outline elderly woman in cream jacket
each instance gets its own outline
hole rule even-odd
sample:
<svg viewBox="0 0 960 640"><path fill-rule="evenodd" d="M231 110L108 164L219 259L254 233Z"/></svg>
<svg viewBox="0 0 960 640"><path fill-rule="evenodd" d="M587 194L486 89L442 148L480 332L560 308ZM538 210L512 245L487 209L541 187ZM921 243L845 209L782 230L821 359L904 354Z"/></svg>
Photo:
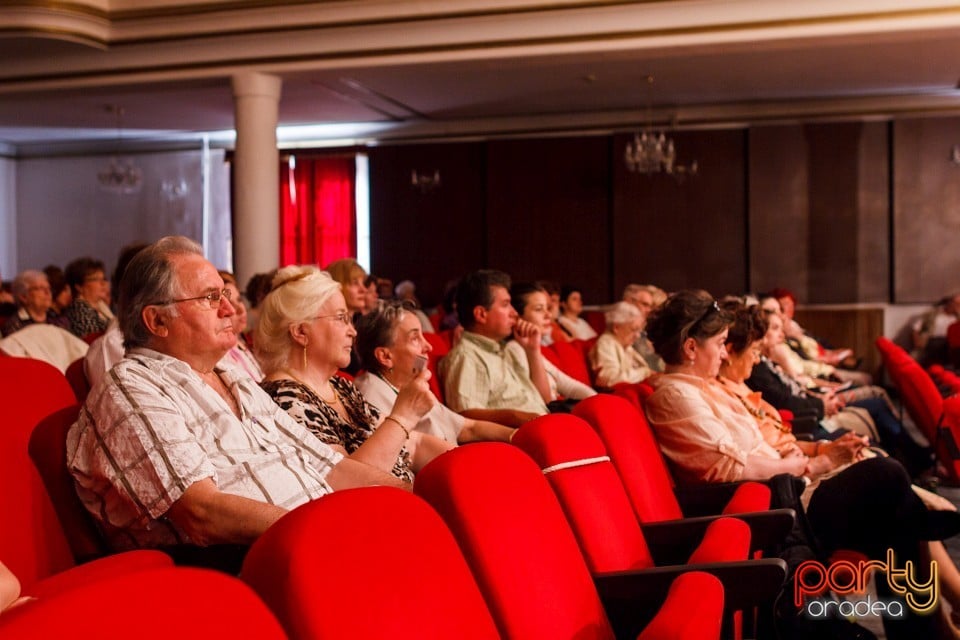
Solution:
<svg viewBox="0 0 960 640"><path fill-rule="evenodd" d="M613 305L605 314L606 330L597 340L590 352L590 360L595 379L595 385L600 388L610 388L619 383L638 383L650 376L652 372L645 360L632 346L644 328L646 320L642 313L635 305L622 301Z"/></svg>

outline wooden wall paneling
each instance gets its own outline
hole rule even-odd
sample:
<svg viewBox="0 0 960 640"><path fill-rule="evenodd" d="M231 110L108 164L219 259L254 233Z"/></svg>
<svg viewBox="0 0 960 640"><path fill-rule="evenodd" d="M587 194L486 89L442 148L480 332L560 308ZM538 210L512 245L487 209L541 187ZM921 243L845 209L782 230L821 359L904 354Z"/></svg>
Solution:
<svg viewBox="0 0 960 640"><path fill-rule="evenodd" d="M889 261L887 248L888 206L882 201L887 192L886 127L880 123L849 122L806 125L804 129L807 146L809 220L808 233L808 303L829 303L881 301L886 299Z"/></svg>
<svg viewBox="0 0 960 640"><path fill-rule="evenodd" d="M857 357L864 359L859 369L876 375L881 363L880 355L874 344L877 337L883 334L884 308L879 306L840 307L832 306L797 308L795 319L811 334L833 347L847 347L853 349Z"/></svg>
<svg viewBox="0 0 960 640"><path fill-rule="evenodd" d="M787 287L793 290L800 300L807 300L808 224L808 167L806 145L802 128L797 125L752 127L749 132L749 239L750 289L757 292L767 291L775 287Z"/></svg>
<svg viewBox="0 0 960 640"><path fill-rule="evenodd" d="M467 272L486 265L485 244L484 178L485 152L483 143L451 143L377 147L370 150L370 184L371 268L377 275L393 279L395 283L403 279L412 279L417 285L417 295L427 308L440 302L446 284ZM440 172L441 186L430 193L422 193L411 185L411 170L432 174L436 168Z"/></svg>
<svg viewBox="0 0 960 640"><path fill-rule="evenodd" d="M687 288L705 288L715 295L743 291L746 283L746 265L745 134L741 129L670 133L677 145L678 160L682 165L697 160L700 173L681 182L666 174L644 175L630 173L622 160L630 135L615 135L612 153L613 165L613 223L614 287L618 298L624 286L632 282L655 284L669 291Z"/></svg>
<svg viewBox="0 0 960 640"><path fill-rule="evenodd" d="M894 174L893 215L894 256L893 261L893 301L900 303L929 303L960 287L960 253L957 249L957 240L960 235L960 165L951 161L953 147L960 143L960 117L896 120L893 126L893 170Z"/></svg>
<svg viewBox="0 0 960 640"><path fill-rule="evenodd" d="M891 128L889 122L871 122L862 124L863 133L859 150L859 196L860 226L858 255L859 263L858 302L888 302L891 298L890 283L891 265L890 244L891 218L890 187L891 182L890 167L890 136Z"/></svg>
<svg viewBox="0 0 960 640"><path fill-rule="evenodd" d="M507 271L514 281L548 279L580 286L586 304L607 302L610 289L609 220L609 137L581 137L577 138L544 138L492 141L488 143L486 196L487 208L487 254L489 266Z"/></svg>

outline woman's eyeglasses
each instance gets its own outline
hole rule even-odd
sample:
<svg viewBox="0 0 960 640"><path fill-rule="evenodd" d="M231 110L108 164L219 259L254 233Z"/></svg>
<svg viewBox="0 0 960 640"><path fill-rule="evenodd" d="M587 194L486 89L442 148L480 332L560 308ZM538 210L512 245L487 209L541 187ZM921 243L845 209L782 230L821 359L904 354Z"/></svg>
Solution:
<svg viewBox="0 0 960 640"><path fill-rule="evenodd" d="M318 316L314 319L334 319L339 322L347 326L353 326L352 316L346 312L339 312L339 313L330 315Z"/></svg>

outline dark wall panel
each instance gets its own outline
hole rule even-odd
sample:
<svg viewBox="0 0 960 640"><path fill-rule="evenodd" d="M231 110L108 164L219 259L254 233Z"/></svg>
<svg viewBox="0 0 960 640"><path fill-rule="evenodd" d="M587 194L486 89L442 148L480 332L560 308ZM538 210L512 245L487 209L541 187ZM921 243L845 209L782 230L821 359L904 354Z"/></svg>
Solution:
<svg viewBox="0 0 960 640"><path fill-rule="evenodd" d="M888 236L888 133L885 124L852 122L755 127L749 133L750 263L750 288L760 292L781 285L793 289L802 303L878 302L886 299L889 267Z"/></svg>
<svg viewBox="0 0 960 640"><path fill-rule="evenodd" d="M768 126L752 128L749 132L749 164L750 288L755 291L765 291L778 286L793 288L800 300L807 301L806 275L808 231L808 178L804 134L801 126Z"/></svg>
<svg viewBox="0 0 960 640"><path fill-rule="evenodd" d="M485 265L485 228L484 195L485 152L483 143L377 147L370 151L371 213L371 267L377 275L393 279L395 283L402 279L411 279L417 284L419 297L426 307L440 302L446 282ZM435 169L440 171L441 186L431 192L423 193L411 185L411 172L415 170L432 175Z"/></svg>
<svg viewBox="0 0 960 640"><path fill-rule="evenodd" d="M586 303L601 303L609 300L609 137L585 137L578 138L533 139L488 142L487 189L487 255L490 266L506 270L515 280L548 279L575 284L581 287Z"/></svg>
<svg viewBox="0 0 960 640"><path fill-rule="evenodd" d="M932 118L896 121L893 128L894 158L894 301L900 303L920 303L933 301L957 289L960 282L960 253L957 249L957 242L960 237L960 165L951 161L954 145L960 143L960 118Z"/></svg>
<svg viewBox="0 0 960 640"><path fill-rule="evenodd" d="M745 243L745 133L741 130L684 132L672 134L678 148L678 160L682 165L697 160L700 173L681 182L665 174L647 176L629 173L622 160L629 135L614 137L613 241L614 287L617 294L630 282L655 284L667 290L695 287L707 289L716 295L743 290L746 282Z"/></svg>

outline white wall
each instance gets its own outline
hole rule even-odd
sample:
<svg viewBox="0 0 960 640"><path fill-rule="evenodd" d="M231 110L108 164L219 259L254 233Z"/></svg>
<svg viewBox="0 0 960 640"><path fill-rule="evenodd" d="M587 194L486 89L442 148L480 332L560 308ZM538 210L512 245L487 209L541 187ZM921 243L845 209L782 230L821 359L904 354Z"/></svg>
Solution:
<svg viewBox="0 0 960 640"><path fill-rule="evenodd" d="M7 281L11 280L16 274L17 253L16 248L16 164L14 160L0 156L0 276Z"/></svg>
<svg viewBox="0 0 960 640"><path fill-rule="evenodd" d="M121 248L133 242L150 242L165 235L180 234L204 243L203 204L203 151L199 150L128 154L143 173L142 189L136 194L117 194L104 191L98 186L97 175L110 161L107 156L88 156L22 159L17 161L15 176L16 190L16 254L14 271L54 264L62 266L78 256L90 256L103 260L110 272ZM210 204L207 253L218 267L229 267L229 178L224 178L223 151L214 151L210 158L210 188L219 190L207 199Z"/></svg>

